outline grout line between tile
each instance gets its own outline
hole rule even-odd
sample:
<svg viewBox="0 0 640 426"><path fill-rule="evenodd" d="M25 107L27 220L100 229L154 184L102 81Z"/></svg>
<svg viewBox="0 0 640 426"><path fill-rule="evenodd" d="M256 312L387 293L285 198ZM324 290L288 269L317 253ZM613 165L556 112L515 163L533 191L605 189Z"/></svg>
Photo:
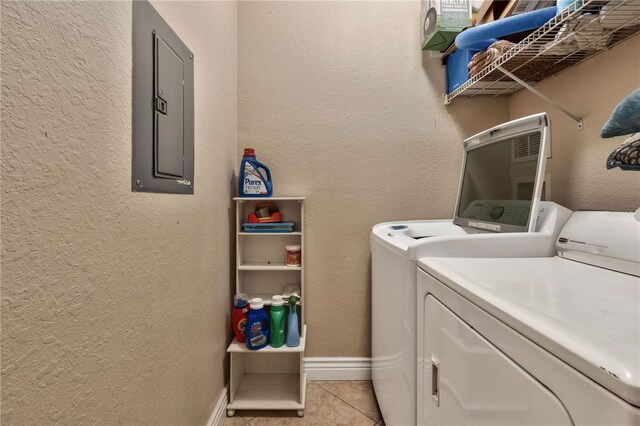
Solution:
<svg viewBox="0 0 640 426"><path fill-rule="evenodd" d="M341 398L337 395L328 389L321 385L321 381L307 381L306 386L313 384L317 385L319 387L347 405L350 408L360 413L372 421L371 426L376 426L381 425L382 419L377 420L371 417L348 402ZM244 422L241 426L251 425L252 421L259 417L262 412L258 412L254 417L249 418L241 416Z"/></svg>
<svg viewBox="0 0 640 426"><path fill-rule="evenodd" d="M381 419L377 420L369 416L368 415L340 397L321 385L321 381L318 381L318 386L319 386L323 389L331 394L349 406L362 414L374 422L372 426L374 426L378 424Z"/></svg>

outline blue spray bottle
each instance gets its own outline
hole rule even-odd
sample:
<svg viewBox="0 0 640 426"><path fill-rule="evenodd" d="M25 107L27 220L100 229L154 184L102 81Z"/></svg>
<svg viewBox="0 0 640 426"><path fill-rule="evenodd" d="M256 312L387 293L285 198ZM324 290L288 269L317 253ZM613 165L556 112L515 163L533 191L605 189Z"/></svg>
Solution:
<svg viewBox="0 0 640 426"><path fill-rule="evenodd" d="M298 327L298 316L296 310L297 297L291 295L288 300L289 306L288 323L288 327L286 341L286 345L289 347L296 347L300 345L300 337Z"/></svg>

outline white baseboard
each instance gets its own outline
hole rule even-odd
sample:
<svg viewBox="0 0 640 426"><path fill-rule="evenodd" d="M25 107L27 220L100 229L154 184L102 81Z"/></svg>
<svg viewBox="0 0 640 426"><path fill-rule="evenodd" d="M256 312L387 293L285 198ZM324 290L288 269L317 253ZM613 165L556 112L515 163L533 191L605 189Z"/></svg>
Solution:
<svg viewBox="0 0 640 426"><path fill-rule="evenodd" d="M304 366L308 380L371 380L371 358L361 357L304 357Z"/></svg>
<svg viewBox="0 0 640 426"><path fill-rule="evenodd" d="M207 423L207 426L223 426L226 416L227 399L228 391L228 387L224 387L220 395L212 413Z"/></svg>

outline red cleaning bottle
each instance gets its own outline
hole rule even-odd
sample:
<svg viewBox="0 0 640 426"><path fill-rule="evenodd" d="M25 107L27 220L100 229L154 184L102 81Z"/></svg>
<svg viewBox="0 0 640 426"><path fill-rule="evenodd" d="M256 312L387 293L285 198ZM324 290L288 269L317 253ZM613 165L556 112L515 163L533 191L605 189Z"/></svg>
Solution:
<svg viewBox="0 0 640 426"><path fill-rule="evenodd" d="M244 293L239 293L234 296L234 307L232 313L232 328L235 336L240 343L245 343L245 330L247 314L249 309L249 304L248 295Z"/></svg>

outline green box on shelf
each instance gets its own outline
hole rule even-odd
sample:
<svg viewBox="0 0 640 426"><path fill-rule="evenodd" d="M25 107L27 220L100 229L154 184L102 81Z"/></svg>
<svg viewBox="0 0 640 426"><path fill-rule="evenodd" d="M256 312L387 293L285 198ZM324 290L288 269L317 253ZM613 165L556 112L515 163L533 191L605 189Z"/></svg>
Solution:
<svg viewBox="0 0 640 426"><path fill-rule="evenodd" d="M465 28L471 25L471 0L422 0L422 50L429 50L444 51L452 44L456 36Z"/></svg>

